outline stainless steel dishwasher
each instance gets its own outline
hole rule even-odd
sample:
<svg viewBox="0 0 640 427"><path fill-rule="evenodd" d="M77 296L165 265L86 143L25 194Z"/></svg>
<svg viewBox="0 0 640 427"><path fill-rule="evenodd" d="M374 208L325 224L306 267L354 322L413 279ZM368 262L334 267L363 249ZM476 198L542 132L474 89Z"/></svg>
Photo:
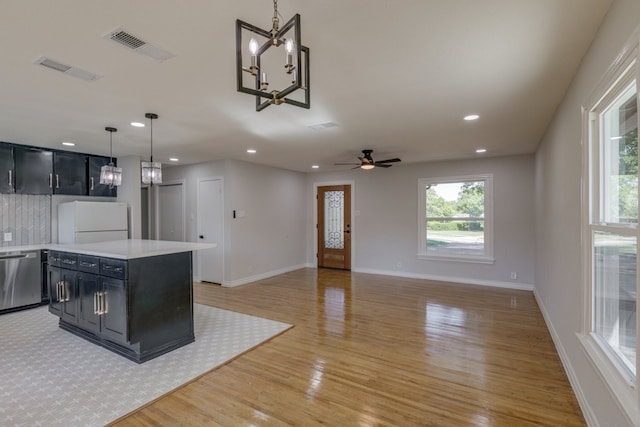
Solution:
<svg viewBox="0 0 640 427"><path fill-rule="evenodd" d="M41 282L42 278L41 273L40 250L35 250L31 251L16 251L0 253L0 313L5 312L12 311L21 307L36 305L40 304L41 300Z"/></svg>

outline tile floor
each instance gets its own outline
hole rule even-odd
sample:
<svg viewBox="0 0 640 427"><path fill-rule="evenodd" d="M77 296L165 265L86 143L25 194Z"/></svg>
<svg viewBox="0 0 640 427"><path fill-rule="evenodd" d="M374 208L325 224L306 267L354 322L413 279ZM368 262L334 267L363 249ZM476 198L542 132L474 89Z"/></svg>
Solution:
<svg viewBox="0 0 640 427"><path fill-rule="evenodd" d="M196 342L188 345L140 365L58 328L57 319L44 307L0 316L0 426L101 426L120 417L281 332L288 329L291 325L234 312L196 304L194 314Z"/></svg>

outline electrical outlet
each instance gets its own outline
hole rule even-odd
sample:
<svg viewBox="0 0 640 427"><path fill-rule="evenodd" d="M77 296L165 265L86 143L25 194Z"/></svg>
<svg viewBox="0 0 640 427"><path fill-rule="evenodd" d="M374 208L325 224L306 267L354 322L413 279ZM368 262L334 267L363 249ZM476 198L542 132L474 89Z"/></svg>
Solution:
<svg viewBox="0 0 640 427"><path fill-rule="evenodd" d="M517 272L511 272L511 279L513 280L517 280Z"/></svg>
<svg viewBox="0 0 640 427"><path fill-rule="evenodd" d="M12 241L12 233L10 232L6 232L8 233L4 233L4 240L5 242L9 242Z"/></svg>

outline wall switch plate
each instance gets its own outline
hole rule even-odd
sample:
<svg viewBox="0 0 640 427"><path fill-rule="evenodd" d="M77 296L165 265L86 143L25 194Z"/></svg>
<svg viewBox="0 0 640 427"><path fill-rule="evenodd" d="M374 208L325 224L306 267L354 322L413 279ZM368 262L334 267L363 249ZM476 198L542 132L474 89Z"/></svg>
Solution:
<svg viewBox="0 0 640 427"><path fill-rule="evenodd" d="M10 232L6 232L8 233L4 233L4 240L5 242L9 242L12 241L12 233Z"/></svg>
<svg viewBox="0 0 640 427"><path fill-rule="evenodd" d="M511 279L513 280L517 280L517 272L511 272Z"/></svg>

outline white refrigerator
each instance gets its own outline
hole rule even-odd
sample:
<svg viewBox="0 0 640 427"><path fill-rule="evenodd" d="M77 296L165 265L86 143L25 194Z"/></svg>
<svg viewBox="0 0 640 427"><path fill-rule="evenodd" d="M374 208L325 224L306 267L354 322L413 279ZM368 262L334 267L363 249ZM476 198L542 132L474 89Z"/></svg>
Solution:
<svg viewBox="0 0 640 427"><path fill-rule="evenodd" d="M75 202L62 203L58 205L58 240L60 244L69 244L90 243L128 239L128 225L127 204L116 202L73 201Z"/></svg>

